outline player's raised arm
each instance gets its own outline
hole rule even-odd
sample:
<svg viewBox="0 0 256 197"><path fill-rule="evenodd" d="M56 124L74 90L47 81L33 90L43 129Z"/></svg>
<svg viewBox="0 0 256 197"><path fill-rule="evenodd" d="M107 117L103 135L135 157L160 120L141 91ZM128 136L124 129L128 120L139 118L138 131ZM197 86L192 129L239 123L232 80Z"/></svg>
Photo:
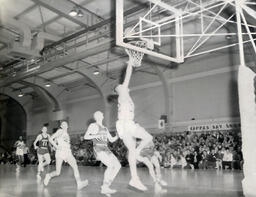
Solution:
<svg viewBox="0 0 256 197"><path fill-rule="evenodd" d="M133 69L132 62L130 61L128 61L128 64L126 70L125 78L122 85L123 85L128 88L132 73L132 67Z"/></svg>

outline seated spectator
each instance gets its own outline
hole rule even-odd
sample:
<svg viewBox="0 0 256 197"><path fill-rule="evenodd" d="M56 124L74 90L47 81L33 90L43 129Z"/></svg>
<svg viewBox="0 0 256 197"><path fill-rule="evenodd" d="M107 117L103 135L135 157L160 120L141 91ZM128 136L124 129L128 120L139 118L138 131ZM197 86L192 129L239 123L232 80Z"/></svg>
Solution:
<svg viewBox="0 0 256 197"><path fill-rule="evenodd" d="M201 159L202 158L200 162L199 163L199 169L206 169L206 164L207 162L206 157L207 159L207 154L206 150L204 150L201 155Z"/></svg>
<svg viewBox="0 0 256 197"><path fill-rule="evenodd" d="M173 163L173 167L171 168L182 168L183 169L187 164L187 163L184 156L182 155L184 154L180 154L174 157L175 158L174 162L175 160L175 163Z"/></svg>
<svg viewBox="0 0 256 197"><path fill-rule="evenodd" d="M216 164L216 169L218 169L222 170L223 168L222 163L223 155L219 149L218 149L216 153L215 152Z"/></svg>
<svg viewBox="0 0 256 197"><path fill-rule="evenodd" d="M199 163L201 162L202 158L201 154L198 153L198 151L194 151L194 155L193 164L195 169L199 169Z"/></svg>
<svg viewBox="0 0 256 197"><path fill-rule="evenodd" d="M225 150L223 156L223 160L222 165L224 169L233 169L232 163L233 159L233 154L231 153L229 148L225 148L227 149Z"/></svg>
<svg viewBox="0 0 256 197"><path fill-rule="evenodd" d="M188 150L186 156L185 154L185 158L187 165L183 168L190 169L194 169L194 155L189 151L191 150Z"/></svg>
<svg viewBox="0 0 256 197"><path fill-rule="evenodd" d="M233 169L237 169L241 170L241 159L242 159L240 155L239 155L237 151L234 150L233 153L233 162L232 160L233 166L232 164L233 168Z"/></svg>
<svg viewBox="0 0 256 197"><path fill-rule="evenodd" d="M207 169L211 169L216 167L216 163L215 150L213 149L207 154L206 161L206 167Z"/></svg>
<svg viewBox="0 0 256 197"><path fill-rule="evenodd" d="M163 159L163 164L164 168L170 168L172 165L173 160L172 159L172 155L169 151L169 153L166 153Z"/></svg>

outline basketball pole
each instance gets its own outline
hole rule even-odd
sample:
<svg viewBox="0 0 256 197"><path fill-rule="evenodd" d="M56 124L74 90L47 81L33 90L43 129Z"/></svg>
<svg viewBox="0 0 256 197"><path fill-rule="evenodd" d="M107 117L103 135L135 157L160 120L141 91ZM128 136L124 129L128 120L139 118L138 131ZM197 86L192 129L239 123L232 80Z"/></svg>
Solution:
<svg viewBox="0 0 256 197"><path fill-rule="evenodd" d="M243 45L242 28L241 23L241 17L240 15L242 11L241 7L242 7L243 0L235 0L236 13L237 27L238 40L239 46L240 65L242 66L246 66L245 65L244 50Z"/></svg>
<svg viewBox="0 0 256 197"><path fill-rule="evenodd" d="M244 53L241 20L241 16L243 13L242 7L246 0L235 0L237 29L239 47L240 65L238 73L238 84L239 100L240 116L241 122L242 144L242 150L244 161L243 167L244 177L242 181L243 192L246 197L256 196L255 184L256 180L256 169L255 144L254 140L256 136L255 132L256 126L255 119L256 121L255 112L255 96L254 92L255 90L254 83L255 73L250 69L246 67Z"/></svg>

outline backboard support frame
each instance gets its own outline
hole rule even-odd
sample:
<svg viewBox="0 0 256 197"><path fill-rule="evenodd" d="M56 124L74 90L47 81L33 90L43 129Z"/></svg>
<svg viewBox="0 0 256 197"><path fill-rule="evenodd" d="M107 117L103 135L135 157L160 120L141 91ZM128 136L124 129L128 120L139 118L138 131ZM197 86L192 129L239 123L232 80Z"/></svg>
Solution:
<svg viewBox="0 0 256 197"><path fill-rule="evenodd" d="M137 30L129 37L144 40L157 38L154 44L160 46L158 49L163 46L161 43L163 38L174 38L172 40L175 45L171 50L175 50L173 57L167 55L162 53L164 51L155 51L147 49L143 49L124 42L124 0L116 0L116 44L125 48L133 49L152 56L169 61L179 63L184 62L184 59L193 57L236 46L240 44L234 37L243 37L242 41L242 45L246 45L251 44L256 55L256 48L255 39L256 32L251 30L252 28L256 29L256 23L249 24L246 20L244 11L256 20L256 11L249 7L251 5L255 5L255 3L244 0L202 0L198 1L194 0L185 0L175 5L170 5L160 0L146 0L150 3L149 11L142 17L138 17L138 23L132 28ZM183 32L183 24L187 19L192 17L197 17L200 21L199 32ZM236 13L225 19L221 14L227 6L240 7L241 22L233 20ZM227 40L233 37L233 42L223 42L223 46L204 47L208 40L213 37L224 37L225 35ZM164 11L172 14L165 17L159 18L159 20L148 20L147 18L157 6L161 7L159 14ZM241 32L237 31L231 32L226 32L220 31L229 24L235 24L243 27ZM161 27L171 23L174 29L173 33L163 34L166 32L161 32ZM158 35L153 35L143 34L143 32L149 31L154 28L159 28ZM188 45L184 46L184 39L194 37L195 42ZM146 24L146 29L141 28L143 20ZM157 10L154 15L157 15ZM138 25L140 29L138 31Z"/></svg>

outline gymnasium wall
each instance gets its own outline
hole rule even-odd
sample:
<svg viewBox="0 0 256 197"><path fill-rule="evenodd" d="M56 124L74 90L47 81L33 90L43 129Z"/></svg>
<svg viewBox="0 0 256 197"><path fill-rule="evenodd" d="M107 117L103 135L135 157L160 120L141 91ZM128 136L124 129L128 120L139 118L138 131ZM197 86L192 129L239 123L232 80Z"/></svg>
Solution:
<svg viewBox="0 0 256 197"><path fill-rule="evenodd" d="M187 129L190 124L213 123L239 121L239 114L237 88L237 70L239 62L237 47L186 59L185 62L172 69L165 69L160 67L167 81L170 94L168 100L170 108L169 116L168 117L171 121L172 131L183 131ZM130 85L131 95L134 99L136 108L135 113L136 120L143 126L152 132L159 132L164 130L158 130L158 121L161 115L166 115L166 110L165 101L162 83L153 68L147 72L137 71L133 73ZM96 91L86 87L84 91L82 89L73 91L64 99L61 102L65 119L69 120L71 133L83 133L96 110L104 111L104 104L102 99ZM35 135L45 122L51 122L51 117L49 109L36 110L31 111L31 128L28 132L28 135ZM114 98L110 104L110 130L115 129L115 124L117 112L117 102ZM205 47L213 46L218 47L221 42L229 42L224 38L215 39L216 43L210 42ZM254 59L250 55L250 51L246 49L246 60L250 62ZM35 109L40 108L43 104L39 102L35 102L38 107L34 106Z"/></svg>
<svg viewBox="0 0 256 197"><path fill-rule="evenodd" d="M71 131L77 133L82 133L87 128L89 123L93 117L93 113L98 110L104 112L104 104L102 98L98 96L95 96L95 98L91 98L87 100L77 102L73 102L64 104L64 111L68 119L70 130Z"/></svg>
<svg viewBox="0 0 256 197"><path fill-rule="evenodd" d="M209 120L228 117L239 117L236 78L237 74L229 64L229 56L224 53L223 54L211 55L201 59L192 60L181 65L176 69L166 73L165 72L168 82L170 94L169 103L171 107L171 116L172 124L176 125L181 122L189 122L193 117L197 120ZM131 95L135 101L136 111L136 121L153 132L158 132L158 121L161 115L165 114L165 109L163 87L158 76L151 76L145 73L137 73L132 77L131 88ZM71 93L74 99L78 94L78 100L72 99L63 103L65 117L67 117L70 124L70 131L74 133L82 133L88 125L88 121L92 118L92 114L97 110L104 111L104 105L100 96L94 93L90 96L81 97L80 91ZM36 125L41 125L42 121L47 121L48 116L46 112L38 112L33 115L34 128L41 128ZM116 101L113 101L110 119L110 129L114 129L115 125L117 105ZM182 127L176 126L175 131L186 128L183 123Z"/></svg>
<svg viewBox="0 0 256 197"><path fill-rule="evenodd" d="M169 78L171 77L170 86L170 90L174 101L169 102L174 102L173 107L173 119L175 122L188 121L192 119L213 119L225 117L234 117L239 115L238 108L237 81L237 73L236 71L237 67L230 60L230 54L226 51L222 51L222 53L217 53L209 54L195 58L190 59L175 70Z"/></svg>

